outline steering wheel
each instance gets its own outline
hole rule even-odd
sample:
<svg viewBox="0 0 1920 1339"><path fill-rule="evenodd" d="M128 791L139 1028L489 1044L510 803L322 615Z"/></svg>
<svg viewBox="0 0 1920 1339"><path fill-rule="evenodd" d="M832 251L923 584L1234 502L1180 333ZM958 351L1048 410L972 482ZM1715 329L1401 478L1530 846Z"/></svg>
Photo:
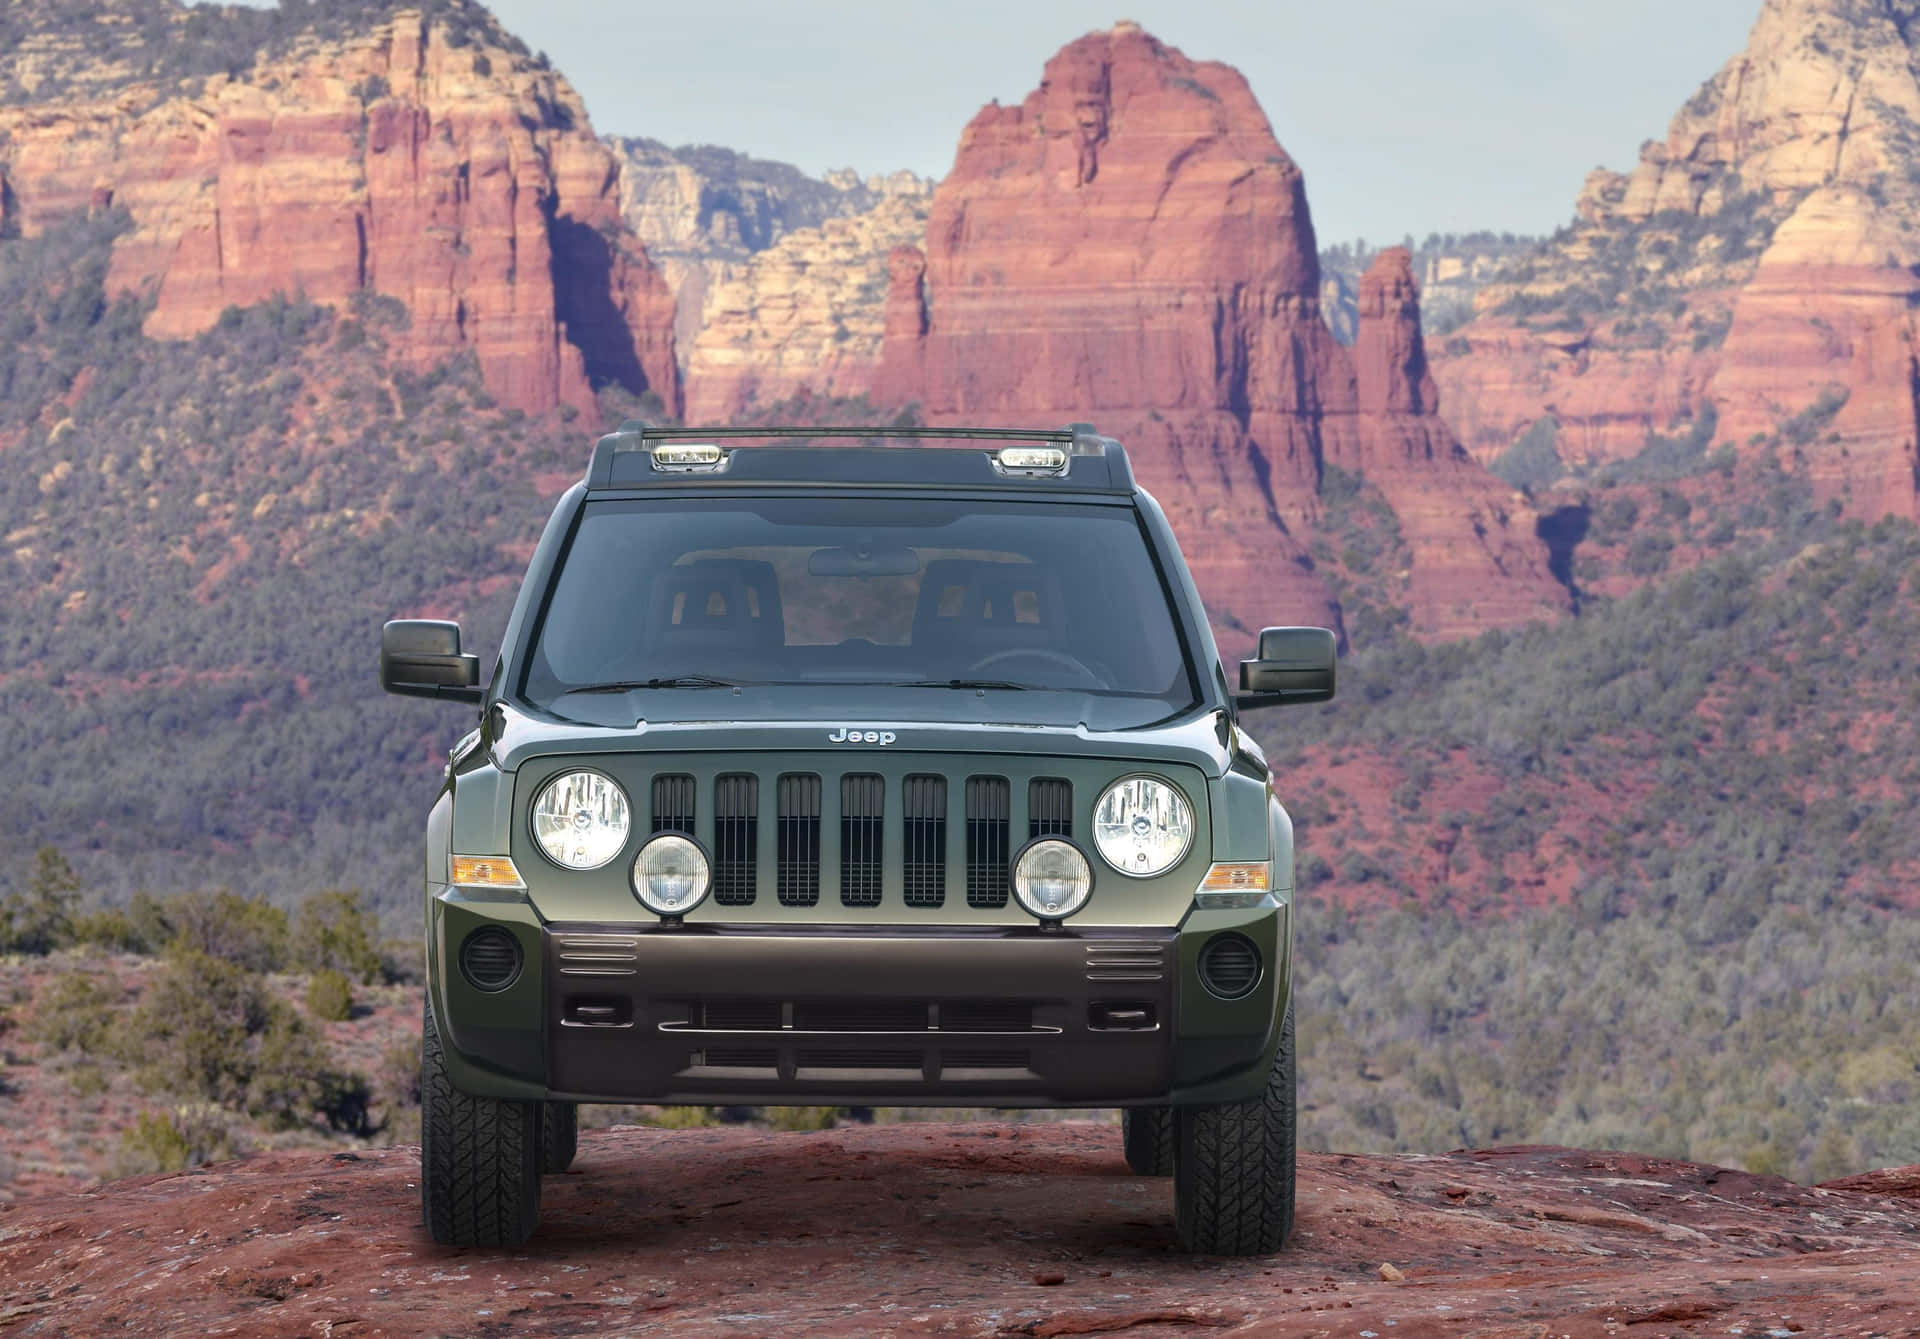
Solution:
<svg viewBox="0 0 1920 1339"><path fill-rule="evenodd" d="M1098 677L1086 664L1070 654L1044 647L1014 647L991 653L968 667L968 675L982 674L1003 661L1029 658L1045 661L1082 678L1098 682Z"/></svg>

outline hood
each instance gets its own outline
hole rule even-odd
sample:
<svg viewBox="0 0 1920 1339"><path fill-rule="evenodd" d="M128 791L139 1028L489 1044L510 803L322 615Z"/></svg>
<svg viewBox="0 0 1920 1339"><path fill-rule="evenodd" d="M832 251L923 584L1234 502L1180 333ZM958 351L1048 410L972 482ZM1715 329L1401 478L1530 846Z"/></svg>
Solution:
<svg viewBox="0 0 1920 1339"><path fill-rule="evenodd" d="M1084 694L1021 692L1020 722L987 719L996 705L1005 714L1004 693L979 697L969 690L872 690L856 696L857 710L829 715L818 710L818 694L806 698L814 710L801 714L798 702L736 695L725 689L655 689L626 694L574 695L559 701L567 716L496 701L485 712L479 740L494 766L509 773L532 757L650 751L818 752L824 748L924 753L1045 754L1185 762L1217 778L1230 762L1232 733L1224 712L1197 708L1162 722L1126 729L1094 729L1085 724ZM643 699L652 715L635 716L635 698Z"/></svg>

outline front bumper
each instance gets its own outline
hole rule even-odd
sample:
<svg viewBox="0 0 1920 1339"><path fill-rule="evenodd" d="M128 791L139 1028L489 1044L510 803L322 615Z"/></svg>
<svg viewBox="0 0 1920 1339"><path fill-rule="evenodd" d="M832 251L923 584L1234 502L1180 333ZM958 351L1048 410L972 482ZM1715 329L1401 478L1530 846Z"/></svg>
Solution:
<svg viewBox="0 0 1920 1339"><path fill-rule="evenodd" d="M507 1098L669 1103L813 1102L840 1105L1101 1106L1235 1100L1257 1094L1266 1081L1287 989L1286 907L1190 914L1183 926L1169 929L790 926L662 927L656 924L543 923L526 903L470 900L454 889L433 898L431 989L454 1080L466 1092ZM1229 928L1254 940L1266 966L1259 986L1245 999L1222 1002L1200 986L1195 963L1201 942ZM455 966L464 938L486 924L507 928L523 947L522 975L503 992L478 992Z"/></svg>

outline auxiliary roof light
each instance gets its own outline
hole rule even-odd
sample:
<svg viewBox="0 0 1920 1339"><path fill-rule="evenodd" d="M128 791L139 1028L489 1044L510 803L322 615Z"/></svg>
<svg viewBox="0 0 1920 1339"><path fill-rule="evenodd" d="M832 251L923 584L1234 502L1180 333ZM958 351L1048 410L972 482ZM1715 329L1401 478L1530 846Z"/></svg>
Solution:
<svg viewBox="0 0 1920 1339"><path fill-rule="evenodd" d="M996 463L1003 472L1034 474L1056 474L1064 472L1068 463L1068 453L1060 448L1036 446L1008 446L996 452Z"/></svg>
<svg viewBox="0 0 1920 1339"><path fill-rule="evenodd" d="M663 443L653 447L651 453L653 469L667 471L701 471L718 470L724 462L725 454L719 446L712 444L680 443Z"/></svg>

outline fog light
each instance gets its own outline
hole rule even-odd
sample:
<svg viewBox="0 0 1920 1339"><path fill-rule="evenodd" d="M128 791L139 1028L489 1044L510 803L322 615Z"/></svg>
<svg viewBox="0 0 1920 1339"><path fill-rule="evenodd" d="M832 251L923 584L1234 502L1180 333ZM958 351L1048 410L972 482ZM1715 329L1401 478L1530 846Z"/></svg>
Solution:
<svg viewBox="0 0 1920 1339"><path fill-rule="evenodd" d="M1092 877L1090 865L1085 855L1069 842L1055 838L1039 838L1024 847L1014 861L1011 880L1016 897L1025 909L1044 920L1061 920L1075 913L1085 905L1092 891Z"/></svg>
<svg viewBox="0 0 1920 1339"><path fill-rule="evenodd" d="M460 951L461 972L472 986L484 992L495 993L507 989L518 979L524 961L518 938L495 925L476 930L466 938Z"/></svg>
<svg viewBox="0 0 1920 1339"><path fill-rule="evenodd" d="M636 857L632 872L632 885L636 895L649 909L663 916L683 916L700 904L706 897L711 885L711 866L706 854L693 839L679 833L661 833L647 842Z"/></svg>
<svg viewBox="0 0 1920 1339"><path fill-rule="evenodd" d="M1236 1000L1248 996L1259 983L1262 972L1261 956L1255 944L1245 936L1231 932L1214 935L1201 949L1197 965L1201 983L1210 993L1223 1000Z"/></svg>

